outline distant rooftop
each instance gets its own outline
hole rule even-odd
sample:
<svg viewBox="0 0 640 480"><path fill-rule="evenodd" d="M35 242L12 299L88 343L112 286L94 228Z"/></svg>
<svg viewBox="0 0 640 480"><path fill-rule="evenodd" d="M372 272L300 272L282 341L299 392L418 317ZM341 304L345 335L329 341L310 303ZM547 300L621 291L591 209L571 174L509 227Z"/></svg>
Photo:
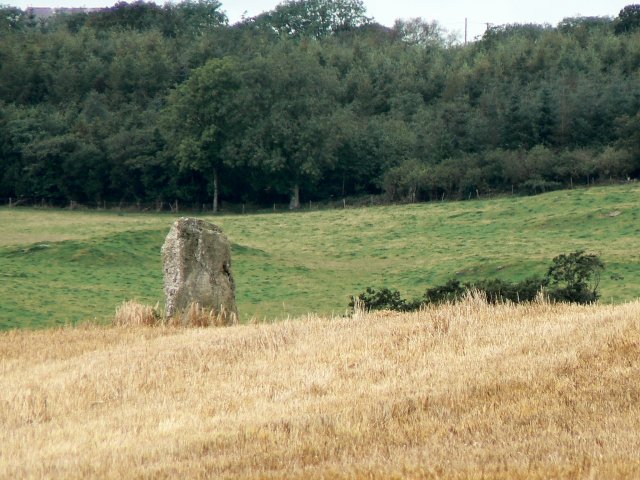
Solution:
<svg viewBox="0 0 640 480"><path fill-rule="evenodd" d="M93 8L75 7L71 8L63 7L56 8L46 7L29 7L25 10L38 18L47 18L52 16L58 13L65 13L69 14L80 13L92 12L102 10L99 8Z"/></svg>

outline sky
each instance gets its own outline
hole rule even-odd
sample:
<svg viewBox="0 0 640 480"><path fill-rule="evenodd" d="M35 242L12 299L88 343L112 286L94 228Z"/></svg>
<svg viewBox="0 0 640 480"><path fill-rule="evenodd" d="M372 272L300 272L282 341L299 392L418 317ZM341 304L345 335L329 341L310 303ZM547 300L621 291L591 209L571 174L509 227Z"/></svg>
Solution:
<svg viewBox="0 0 640 480"><path fill-rule="evenodd" d="M473 0L363 0L368 16L385 25L392 26L395 19L421 17L427 21L436 20L450 32L459 32L461 39L464 34L465 17L467 20L469 41L483 33L486 28L486 23L497 25L509 23L548 23L555 25L564 18L578 15L587 16L610 16L615 17L624 6L634 3L634 0L495 0L491 1ZM227 13L231 23L238 21L243 15L252 16L274 8L282 0L221 0L222 7ZM30 6L37 7L103 7L112 5L116 1L102 0L0 0L0 3L8 4L23 8ZM153 0L158 4L162 4L165 0Z"/></svg>

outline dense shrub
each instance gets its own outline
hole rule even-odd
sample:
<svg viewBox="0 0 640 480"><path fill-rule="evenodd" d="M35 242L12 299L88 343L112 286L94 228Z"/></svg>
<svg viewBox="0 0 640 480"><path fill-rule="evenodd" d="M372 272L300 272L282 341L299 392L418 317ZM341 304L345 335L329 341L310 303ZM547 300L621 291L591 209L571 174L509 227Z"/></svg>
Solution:
<svg viewBox="0 0 640 480"><path fill-rule="evenodd" d="M541 290L547 286L548 282L546 278L532 277L519 282L513 283L498 279L481 280L475 283L467 284L467 288L471 287L477 290L485 293L489 302L494 303L509 301L514 303L527 302L533 301Z"/></svg>
<svg viewBox="0 0 640 480"><path fill-rule="evenodd" d="M554 258L552 264L547 273L547 278L551 286L550 297L557 301L577 303L592 303L597 301L599 297L598 287L601 273L604 269L604 264L596 254L587 254L580 250L569 254L563 254Z"/></svg>
<svg viewBox="0 0 640 480"><path fill-rule="evenodd" d="M467 286L462 284L457 280L451 279L444 285L433 287L426 290L423 297L424 303L431 304L436 304L459 301L467 290Z"/></svg>
<svg viewBox="0 0 640 480"><path fill-rule="evenodd" d="M544 278L533 277L514 283L499 279L484 279L473 282L462 283L458 280L452 279L441 285L428 288L421 299L408 301L402 298L399 291L386 288L378 290L370 287L352 299L349 305L353 310L356 297L366 310L379 310L414 311L427 304L438 304L458 301L471 289L485 294L488 301L492 303L509 302L517 303L534 301L539 292L545 290L549 298L555 301L587 304L597 301L599 297L598 288L600 275L604 268L604 264L596 254L586 254L580 250L569 254L563 254L555 257Z"/></svg>
<svg viewBox="0 0 640 480"><path fill-rule="evenodd" d="M402 298L398 290L391 290L387 288L383 288L378 290L368 287L364 292L359 294L351 299L349 306L353 309L355 305L355 299L357 298L366 310L382 310L409 311L416 310L420 307L420 302L409 302Z"/></svg>

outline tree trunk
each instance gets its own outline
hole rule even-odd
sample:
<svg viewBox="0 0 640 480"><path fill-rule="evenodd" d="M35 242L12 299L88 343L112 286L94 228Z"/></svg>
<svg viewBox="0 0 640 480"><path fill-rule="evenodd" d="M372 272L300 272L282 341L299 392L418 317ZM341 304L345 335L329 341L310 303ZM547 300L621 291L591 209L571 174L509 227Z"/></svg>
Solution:
<svg viewBox="0 0 640 480"><path fill-rule="evenodd" d="M213 213L217 213L218 212L219 190L219 179L218 172L216 168L214 168L213 171L214 178L213 180L214 186L213 184L214 189L213 194Z"/></svg>
<svg viewBox="0 0 640 480"><path fill-rule="evenodd" d="M289 206L290 210L299 209L300 207L300 189L298 184L295 184L291 192L290 202Z"/></svg>

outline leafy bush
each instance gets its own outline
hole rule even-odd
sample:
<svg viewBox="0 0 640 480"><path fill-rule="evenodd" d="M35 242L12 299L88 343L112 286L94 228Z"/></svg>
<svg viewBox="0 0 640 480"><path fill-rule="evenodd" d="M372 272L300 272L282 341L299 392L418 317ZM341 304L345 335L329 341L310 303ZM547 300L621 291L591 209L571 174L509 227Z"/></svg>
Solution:
<svg viewBox="0 0 640 480"><path fill-rule="evenodd" d="M359 294L351 299L349 306L353 309L355 305L355 298L358 298L366 310L391 310L404 312L418 309L421 302L409 302L402 298L398 290L391 290L387 288L383 288L378 290L368 287L365 292Z"/></svg>
<svg viewBox="0 0 640 480"><path fill-rule="evenodd" d="M596 254L586 254L582 249L567 255L563 254L555 257L552 264L547 273L547 278L552 287L550 292L551 298L557 301L580 303L592 303L598 300L599 296L598 288L601 274L605 267L603 263Z"/></svg>
<svg viewBox="0 0 640 480"><path fill-rule="evenodd" d="M357 297L366 310L392 310L404 312L416 310L426 304L438 304L458 301L470 290L476 290L485 294L488 301L494 303L509 301L514 303L529 302L533 301L541 290L547 289L549 298L558 302L591 303L599 299L598 287L601 273L604 269L604 264L596 254L586 254L581 250L568 254L563 254L555 257L544 278L534 277L513 283L498 279L485 279L474 282L462 283L458 280L452 279L443 285L428 288L421 299L410 301L403 299L399 291L386 288L377 290L370 287L352 299L349 306L353 309Z"/></svg>
<svg viewBox="0 0 640 480"><path fill-rule="evenodd" d="M484 292L491 303L497 303L507 301L515 303L534 301L538 293L548 285L548 280L545 278L532 277L522 281L514 283L507 282L499 279L482 280L476 283L466 284L467 288L471 288Z"/></svg>
<svg viewBox="0 0 640 480"><path fill-rule="evenodd" d="M437 304L449 302L454 302L460 300L467 290L468 289L466 285L462 285L458 280L450 279L445 285L433 287L426 290L423 297L424 303L431 304Z"/></svg>

